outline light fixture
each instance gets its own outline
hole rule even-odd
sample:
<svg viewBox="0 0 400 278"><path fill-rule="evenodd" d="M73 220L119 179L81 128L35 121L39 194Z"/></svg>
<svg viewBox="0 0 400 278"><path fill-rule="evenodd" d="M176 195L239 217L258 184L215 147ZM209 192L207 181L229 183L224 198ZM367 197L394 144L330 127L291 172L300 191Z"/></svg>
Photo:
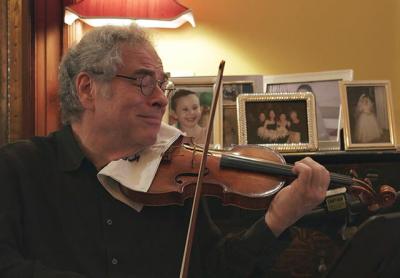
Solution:
<svg viewBox="0 0 400 278"><path fill-rule="evenodd" d="M156 28L178 28L187 21L195 28L195 22L191 10L174 0L83 0L66 6L64 21L66 24L70 25L78 18L87 24L94 27L106 25L128 25L134 22L143 27Z"/></svg>

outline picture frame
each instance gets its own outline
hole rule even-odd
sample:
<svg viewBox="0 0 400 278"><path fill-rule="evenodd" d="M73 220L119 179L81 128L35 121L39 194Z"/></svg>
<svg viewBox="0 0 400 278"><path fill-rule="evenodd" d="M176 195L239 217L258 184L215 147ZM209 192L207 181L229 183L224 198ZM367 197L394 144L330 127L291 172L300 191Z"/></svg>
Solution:
<svg viewBox="0 0 400 278"><path fill-rule="evenodd" d="M341 114L341 106L339 81L353 81L353 69L346 70L327 71L289 74L264 76L264 88L266 93L287 92L291 92L308 90L313 92L315 96L316 108L316 115L319 146L318 151L337 151L341 149L340 140L340 132L342 125Z"/></svg>
<svg viewBox="0 0 400 278"><path fill-rule="evenodd" d="M359 150L392 149L396 149L394 117L392 97L390 81L385 80L369 81L362 81L340 82L340 87L341 99L343 106L343 113L344 123L343 130L345 150Z"/></svg>
<svg viewBox="0 0 400 278"><path fill-rule="evenodd" d="M263 75L235 75L229 76L223 76L222 93L222 145L224 149L228 149L238 144L239 140L238 135L238 124L236 102L237 97L242 94L261 93L263 92Z"/></svg>
<svg viewBox="0 0 400 278"><path fill-rule="evenodd" d="M239 95L237 102L238 118L242 119L239 123L239 144L255 144L264 146L282 152L304 152L317 150L318 146L315 111L315 100L314 95L310 92L290 92L286 93L252 94Z"/></svg>
<svg viewBox="0 0 400 278"><path fill-rule="evenodd" d="M199 124L202 128L207 127L208 121L209 111L211 106L214 93L214 86L216 77L208 76L200 76L198 77L171 77L170 80L174 83L176 91L183 89L189 90L194 92L198 95L202 109L202 115ZM217 105L213 125L213 131L212 136L211 143L210 147L216 149L220 149L222 145L222 97L220 93ZM171 125L178 127L176 120L172 119L171 106L171 98L169 103L164 116L163 121Z"/></svg>
<svg viewBox="0 0 400 278"><path fill-rule="evenodd" d="M263 75L227 75L223 77L223 105L236 105L236 100L237 96L241 94L258 93L263 93ZM231 93L234 91L236 93Z"/></svg>
<svg viewBox="0 0 400 278"><path fill-rule="evenodd" d="M234 105L223 105L223 111L222 109L223 117L223 121L222 126L223 130L222 135L223 144L222 145L224 149L228 149L233 146L239 144L238 118L237 117L237 108L236 104L232 104Z"/></svg>

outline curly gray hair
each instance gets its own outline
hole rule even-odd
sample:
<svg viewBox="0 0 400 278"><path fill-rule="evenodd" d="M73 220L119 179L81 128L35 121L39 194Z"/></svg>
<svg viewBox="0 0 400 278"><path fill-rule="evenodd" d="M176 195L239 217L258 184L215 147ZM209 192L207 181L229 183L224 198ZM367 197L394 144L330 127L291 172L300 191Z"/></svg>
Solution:
<svg viewBox="0 0 400 278"><path fill-rule="evenodd" d="M135 25L121 27L109 26L95 28L84 35L78 44L68 50L61 61L59 69L59 93L61 108L61 115L63 124L67 124L80 119L83 109L78 97L75 82L76 76L81 72L86 72L93 78L98 81L110 81L115 75L119 66L123 65L120 48L121 44L128 43L133 46L152 45L148 36L142 29Z"/></svg>

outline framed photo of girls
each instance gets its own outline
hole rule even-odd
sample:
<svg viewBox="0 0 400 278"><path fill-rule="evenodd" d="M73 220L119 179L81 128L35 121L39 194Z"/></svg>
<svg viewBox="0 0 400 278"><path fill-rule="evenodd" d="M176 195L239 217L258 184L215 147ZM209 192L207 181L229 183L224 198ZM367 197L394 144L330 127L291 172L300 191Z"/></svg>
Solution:
<svg viewBox="0 0 400 278"><path fill-rule="evenodd" d="M315 99L313 94L309 92L290 92L288 93L250 94L239 95L237 103L238 116L241 120L239 124L239 144L255 144L265 146L278 151L285 152L312 151L317 150L318 145L315 110Z"/></svg>
<svg viewBox="0 0 400 278"><path fill-rule="evenodd" d="M356 81L346 82L342 81L340 85L341 98L343 106L343 112L344 124L343 128L345 148L347 150L389 149L393 149L396 147L395 136L395 127L393 122L394 116L393 112L391 90L389 81Z"/></svg>

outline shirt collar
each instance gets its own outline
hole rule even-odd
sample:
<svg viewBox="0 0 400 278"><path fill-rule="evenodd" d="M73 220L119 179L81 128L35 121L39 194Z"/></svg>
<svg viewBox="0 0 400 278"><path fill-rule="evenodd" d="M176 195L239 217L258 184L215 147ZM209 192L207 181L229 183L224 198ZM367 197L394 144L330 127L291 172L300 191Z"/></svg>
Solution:
<svg viewBox="0 0 400 278"><path fill-rule="evenodd" d="M55 137L57 142L58 160L58 164L61 169L65 171L71 171L76 170L82 165L82 161L86 158L73 134L72 129L70 125L66 125L60 130L55 133Z"/></svg>

